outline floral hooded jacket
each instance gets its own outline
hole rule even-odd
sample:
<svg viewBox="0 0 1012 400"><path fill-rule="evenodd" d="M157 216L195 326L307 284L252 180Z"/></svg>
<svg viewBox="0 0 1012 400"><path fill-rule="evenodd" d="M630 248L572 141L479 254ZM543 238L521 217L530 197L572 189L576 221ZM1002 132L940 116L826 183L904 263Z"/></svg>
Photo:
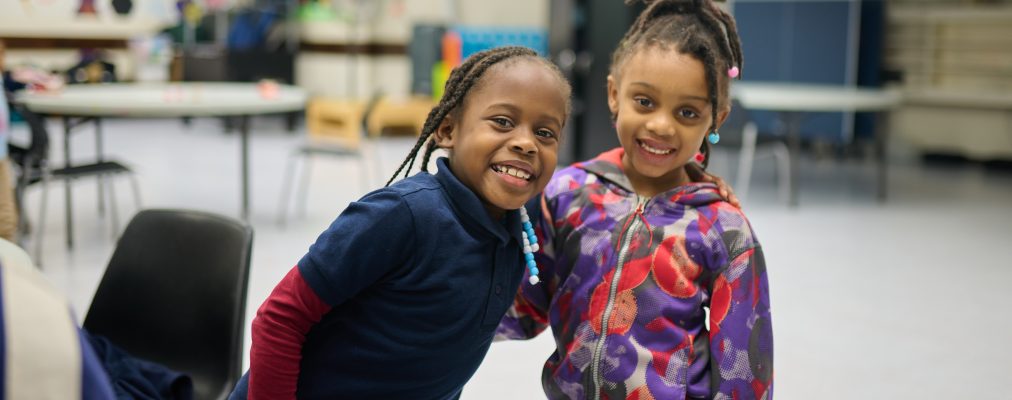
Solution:
<svg viewBox="0 0 1012 400"><path fill-rule="evenodd" d="M523 284L497 331L497 339L531 339L550 325L558 347L545 364L541 381L548 397L554 399L772 399L773 384L773 346L767 276L762 250L743 213L722 200L714 184L697 183L681 186L649 198L636 195L621 165L623 150L619 148L557 172L541 197L542 214L535 228L542 248L535 256L543 283L536 285Z"/></svg>

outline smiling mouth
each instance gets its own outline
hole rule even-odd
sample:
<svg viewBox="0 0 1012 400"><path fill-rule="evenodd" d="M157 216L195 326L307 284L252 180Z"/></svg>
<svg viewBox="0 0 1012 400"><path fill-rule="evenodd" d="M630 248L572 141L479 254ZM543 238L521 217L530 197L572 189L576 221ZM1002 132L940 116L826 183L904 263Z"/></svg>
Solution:
<svg viewBox="0 0 1012 400"><path fill-rule="evenodd" d="M529 171L513 166L500 164L493 164L491 167L492 170L498 173L506 175L526 181L531 181L533 174Z"/></svg>
<svg viewBox="0 0 1012 400"><path fill-rule="evenodd" d="M638 145L647 152L652 154L659 155L667 155L672 153L675 149L670 148L668 149L664 149L653 147L649 145L645 142L640 140L637 140Z"/></svg>

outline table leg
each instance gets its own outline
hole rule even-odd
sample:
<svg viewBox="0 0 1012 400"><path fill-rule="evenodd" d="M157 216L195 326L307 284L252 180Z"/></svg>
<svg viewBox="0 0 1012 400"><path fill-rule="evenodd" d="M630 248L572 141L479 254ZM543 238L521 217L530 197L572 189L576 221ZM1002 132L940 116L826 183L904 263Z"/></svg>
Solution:
<svg viewBox="0 0 1012 400"><path fill-rule="evenodd" d="M241 146L241 211L241 219L248 222L249 218L249 193L250 189L249 180L249 116L243 115L238 117Z"/></svg>
<svg viewBox="0 0 1012 400"><path fill-rule="evenodd" d="M877 168L877 195L879 202L885 202L887 198L888 170L887 159L889 124L889 116L884 111L876 114L875 139L875 145Z"/></svg>
<svg viewBox="0 0 1012 400"><path fill-rule="evenodd" d="M95 128L96 152L96 159L98 163L101 163L104 159L103 149L102 124L101 118L95 117L93 120ZM98 215L100 216L104 215L105 207L105 176L100 174L97 178L98 188Z"/></svg>
<svg viewBox="0 0 1012 400"><path fill-rule="evenodd" d="M788 177L789 187L789 206L795 209L799 204L799 186L798 182L801 147L801 134L800 130L801 120L801 114L796 112L782 112L781 117L788 143L788 147L790 162L790 176Z"/></svg>
<svg viewBox="0 0 1012 400"><path fill-rule="evenodd" d="M64 179L65 191L66 242L68 249L73 249L73 234L72 211L72 204L71 183L71 179ZM68 169L71 165L70 158L70 145L72 122L69 117L63 117L64 133L64 141L63 145L64 153L64 167Z"/></svg>

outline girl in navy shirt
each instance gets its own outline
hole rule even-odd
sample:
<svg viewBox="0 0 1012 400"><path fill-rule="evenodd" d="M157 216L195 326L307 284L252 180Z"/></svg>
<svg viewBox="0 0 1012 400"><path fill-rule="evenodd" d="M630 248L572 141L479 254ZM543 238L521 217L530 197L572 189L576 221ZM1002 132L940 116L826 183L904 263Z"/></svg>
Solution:
<svg viewBox="0 0 1012 400"><path fill-rule="evenodd" d="M556 67L527 48L503 47L474 54L451 73L439 104L430 112L418 142L395 173L407 175L420 153L422 172L369 194L348 206L277 286L258 311L253 323L250 372L241 379L231 399L397 398L428 399L456 398L487 352L496 327L510 305L527 267L535 285L537 272L531 253L538 247L522 206L542 191L554 172L560 136L569 110L570 86ZM449 157L437 159L438 172L425 172L431 154L439 147L447 151Z"/></svg>

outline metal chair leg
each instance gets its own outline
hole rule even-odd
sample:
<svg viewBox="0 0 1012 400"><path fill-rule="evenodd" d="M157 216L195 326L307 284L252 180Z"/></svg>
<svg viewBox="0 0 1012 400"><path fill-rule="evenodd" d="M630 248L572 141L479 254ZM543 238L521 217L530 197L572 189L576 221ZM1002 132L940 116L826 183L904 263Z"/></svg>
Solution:
<svg viewBox="0 0 1012 400"><path fill-rule="evenodd" d="M107 187L109 183L105 175L103 174L96 177L97 182L98 190L97 190L98 202L97 206L98 216L104 216L105 210L105 198Z"/></svg>
<svg viewBox="0 0 1012 400"><path fill-rule="evenodd" d="M778 167L777 178L781 200L790 201L792 190L791 167L791 163L797 160L791 160L789 148L783 143L773 146L772 151L775 157Z"/></svg>
<svg viewBox="0 0 1012 400"><path fill-rule="evenodd" d="M120 228L118 214L118 210L116 200L114 184L113 179L108 179L106 180L104 185L108 191L110 220L111 226L110 233L111 231L111 236L114 240L118 238L118 233Z"/></svg>
<svg viewBox="0 0 1012 400"><path fill-rule="evenodd" d="M141 194L139 186L139 182L134 174L132 172L128 174L131 183L135 205L136 210L139 211L142 209L142 203Z"/></svg>
<svg viewBox="0 0 1012 400"><path fill-rule="evenodd" d="M65 194L64 192L65 204L66 244L68 249L73 249L73 218L72 195L72 179L66 178L64 181ZM63 117L64 131L63 150L64 166L68 167L72 165L70 158L70 147L72 122L69 117Z"/></svg>
<svg viewBox="0 0 1012 400"><path fill-rule="evenodd" d="M742 134L742 145L739 156L736 188L737 196L743 204L745 202L749 192L752 169L755 157L757 137L758 136L756 124L749 122L744 128Z"/></svg>
<svg viewBox="0 0 1012 400"><path fill-rule="evenodd" d="M359 162L360 174L360 181L362 190L362 194L368 193L371 187L371 183L373 180L373 175L368 166L368 162L365 154L360 153L357 156Z"/></svg>
<svg viewBox="0 0 1012 400"><path fill-rule="evenodd" d="M371 176L374 175L372 182L376 182L380 185L384 184L385 180L382 169L380 145L378 137L374 139L366 139L370 144L371 150L369 156L373 161L373 165L371 169Z"/></svg>
<svg viewBox="0 0 1012 400"><path fill-rule="evenodd" d="M101 118L95 118L93 121L95 125L96 155L96 161L100 162L104 161L104 153L102 123ZM98 215L103 217L105 209L105 203L104 199L106 186L109 184L109 177L104 174L100 174L97 178L98 188Z"/></svg>
<svg viewBox="0 0 1012 400"><path fill-rule="evenodd" d="M297 151L292 153L289 157L286 167L282 184L279 202L278 218L277 222L279 226L283 227L286 225L288 208L288 202L292 195L291 191L291 187L296 159L300 152Z"/></svg>
<svg viewBox="0 0 1012 400"><path fill-rule="evenodd" d="M313 155L307 155L303 164L303 168L298 196L300 198L297 202L298 209L296 214L301 218L305 218L308 199L308 193L309 179L311 174L313 162Z"/></svg>
<svg viewBox="0 0 1012 400"><path fill-rule="evenodd" d="M24 242L30 234L30 228L24 203L25 189L29 186L31 171L27 168L20 168L20 180L15 187L15 197L17 212L19 217L17 225L18 241L18 245L24 249L25 244ZM33 165L34 161L30 156L26 156L24 163L25 167Z"/></svg>
<svg viewBox="0 0 1012 400"><path fill-rule="evenodd" d="M15 189L15 199L18 218L16 229L16 234L17 244L24 249L26 238L30 232L30 228L27 219L23 203L24 199L24 187L19 185Z"/></svg>
<svg viewBox="0 0 1012 400"><path fill-rule="evenodd" d="M42 188L41 199L39 207L39 216L35 234L35 253L34 257L36 265L41 269L43 264L42 257L42 240L44 236L46 208L48 201L48 192L50 180L50 176L44 168L42 171Z"/></svg>

